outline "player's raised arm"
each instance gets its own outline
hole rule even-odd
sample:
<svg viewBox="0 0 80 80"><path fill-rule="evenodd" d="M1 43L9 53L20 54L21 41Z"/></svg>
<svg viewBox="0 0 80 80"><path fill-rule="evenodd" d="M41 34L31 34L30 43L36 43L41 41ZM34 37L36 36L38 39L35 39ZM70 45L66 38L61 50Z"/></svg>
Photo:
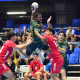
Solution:
<svg viewBox="0 0 80 80"><path fill-rule="evenodd" d="M31 21L34 20L34 14L36 10L37 8L38 10L39 4L37 2L33 2L31 5L32 14L31 17Z"/></svg>
<svg viewBox="0 0 80 80"><path fill-rule="evenodd" d="M50 16L47 21L48 27L52 28L50 21L51 21L52 17L53 16Z"/></svg>
<svg viewBox="0 0 80 80"><path fill-rule="evenodd" d="M31 21L34 20L34 14L36 10L36 9L33 8L35 7L31 5L32 14L31 15Z"/></svg>

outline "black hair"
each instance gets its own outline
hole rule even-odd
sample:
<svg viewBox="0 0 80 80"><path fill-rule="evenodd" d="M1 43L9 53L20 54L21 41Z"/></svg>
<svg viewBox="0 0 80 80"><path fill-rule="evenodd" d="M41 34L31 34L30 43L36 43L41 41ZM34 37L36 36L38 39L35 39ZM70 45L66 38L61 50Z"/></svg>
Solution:
<svg viewBox="0 0 80 80"><path fill-rule="evenodd" d="M63 26L60 26L60 28L63 28Z"/></svg>
<svg viewBox="0 0 80 80"><path fill-rule="evenodd" d="M12 27L13 29L15 28L13 27Z"/></svg>
<svg viewBox="0 0 80 80"><path fill-rule="evenodd" d="M13 35L14 37L16 34L15 33L10 31L10 32L7 33L7 37L9 41Z"/></svg>
<svg viewBox="0 0 80 80"><path fill-rule="evenodd" d="M46 28L46 30L50 30L48 31L52 32L53 36L55 33L55 32L54 28Z"/></svg>
<svg viewBox="0 0 80 80"><path fill-rule="evenodd" d="M61 31L57 34L59 35L61 33L65 34L64 35L64 37L66 37L66 33L63 31Z"/></svg>
<svg viewBox="0 0 80 80"><path fill-rule="evenodd" d="M38 53L34 53L34 55L38 56Z"/></svg>
<svg viewBox="0 0 80 80"><path fill-rule="evenodd" d="M42 14L40 13L35 13L34 16L34 18L37 18L39 14L40 15Z"/></svg>

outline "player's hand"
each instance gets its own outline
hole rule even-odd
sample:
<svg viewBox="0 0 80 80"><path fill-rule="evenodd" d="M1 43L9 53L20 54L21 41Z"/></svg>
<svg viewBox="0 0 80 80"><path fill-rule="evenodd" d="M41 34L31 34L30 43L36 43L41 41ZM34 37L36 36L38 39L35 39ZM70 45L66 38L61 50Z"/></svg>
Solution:
<svg viewBox="0 0 80 80"><path fill-rule="evenodd" d="M31 9L34 14L36 10L34 7L34 6L31 5Z"/></svg>
<svg viewBox="0 0 80 80"><path fill-rule="evenodd" d="M32 38L28 36L27 39L27 43L30 44L34 41L33 40Z"/></svg>
<svg viewBox="0 0 80 80"><path fill-rule="evenodd" d="M48 24L51 20L53 18L51 17L53 16L50 16L47 21Z"/></svg>

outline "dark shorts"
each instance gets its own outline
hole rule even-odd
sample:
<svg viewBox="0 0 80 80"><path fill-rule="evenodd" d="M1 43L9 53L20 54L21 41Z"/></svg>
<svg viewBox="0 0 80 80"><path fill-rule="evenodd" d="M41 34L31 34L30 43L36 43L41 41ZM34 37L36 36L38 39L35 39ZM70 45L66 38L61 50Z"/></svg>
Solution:
<svg viewBox="0 0 80 80"><path fill-rule="evenodd" d="M34 51L38 48L40 50L47 50L49 47L46 43L42 42L36 42L38 43L33 43L28 46L27 49L26 53L29 57L31 55L33 51Z"/></svg>

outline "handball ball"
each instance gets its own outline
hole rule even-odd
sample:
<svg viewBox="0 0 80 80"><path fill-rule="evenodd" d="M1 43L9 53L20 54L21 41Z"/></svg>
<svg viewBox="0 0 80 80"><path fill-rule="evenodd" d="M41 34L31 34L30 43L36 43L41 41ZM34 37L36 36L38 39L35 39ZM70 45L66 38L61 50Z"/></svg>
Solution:
<svg viewBox="0 0 80 80"><path fill-rule="evenodd" d="M33 2L32 5L32 7L33 5L36 10L39 6L39 4L37 2Z"/></svg>

